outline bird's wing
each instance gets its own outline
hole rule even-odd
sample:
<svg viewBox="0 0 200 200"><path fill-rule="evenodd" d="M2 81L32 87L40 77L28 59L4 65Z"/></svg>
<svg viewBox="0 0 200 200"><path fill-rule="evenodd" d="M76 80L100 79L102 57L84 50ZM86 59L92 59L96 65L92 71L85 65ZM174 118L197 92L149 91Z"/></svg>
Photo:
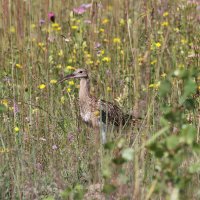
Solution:
<svg viewBox="0 0 200 200"><path fill-rule="evenodd" d="M117 126L122 125L120 124L124 125L131 117L131 116L124 114L121 109L117 106L109 102L102 100L98 100L98 105L99 109L101 112L101 119L103 123L111 123Z"/></svg>

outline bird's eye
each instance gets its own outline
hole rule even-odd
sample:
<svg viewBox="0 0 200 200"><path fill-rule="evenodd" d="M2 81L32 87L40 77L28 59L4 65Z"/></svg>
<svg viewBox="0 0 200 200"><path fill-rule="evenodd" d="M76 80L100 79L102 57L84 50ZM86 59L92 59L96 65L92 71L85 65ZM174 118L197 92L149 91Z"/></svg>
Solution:
<svg viewBox="0 0 200 200"><path fill-rule="evenodd" d="M78 72L80 73L84 72L82 71Z"/></svg>

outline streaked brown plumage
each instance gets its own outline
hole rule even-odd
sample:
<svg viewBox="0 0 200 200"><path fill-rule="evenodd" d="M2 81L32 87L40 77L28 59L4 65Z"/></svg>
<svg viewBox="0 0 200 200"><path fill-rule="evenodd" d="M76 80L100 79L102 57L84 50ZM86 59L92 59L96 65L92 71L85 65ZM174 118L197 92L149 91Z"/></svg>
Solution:
<svg viewBox="0 0 200 200"><path fill-rule="evenodd" d="M122 126L131 121L134 121L134 119L131 115L125 114L122 111L119 107L109 102L103 100L99 100L95 97L90 94L90 85L87 70L83 69L78 69L73 73L64 77L60 82L73 78L79 78L80 80L79 98L80 114L83 121L95 128L99 128L103 122L103 124L111 124L117 126Z"/></svg>

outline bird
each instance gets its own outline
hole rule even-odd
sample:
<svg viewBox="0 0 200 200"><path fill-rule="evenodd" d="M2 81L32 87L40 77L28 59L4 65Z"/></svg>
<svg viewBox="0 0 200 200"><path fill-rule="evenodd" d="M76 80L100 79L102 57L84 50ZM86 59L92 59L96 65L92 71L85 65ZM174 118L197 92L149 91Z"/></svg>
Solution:
<svg viewBox="0 0 200 200"><path fill-rule="evenodd" d="M86 69L80 68L81 69L77 69L71 74L67 75L61 79L58 83L61 83L66 80L73 79L80 79L79 97L79 101L80 115L83 121L90 126L96 129L101 129L102 139L103 144L107 143L106 142L106 124L114 125L116 127L122 127L128 123L133 122L135 123L138 120L129 114L125 114L118 106L110 102L100 99L96 98L96 97L91 95L90 90L90 81L89 77L88 72Z"/></svg>

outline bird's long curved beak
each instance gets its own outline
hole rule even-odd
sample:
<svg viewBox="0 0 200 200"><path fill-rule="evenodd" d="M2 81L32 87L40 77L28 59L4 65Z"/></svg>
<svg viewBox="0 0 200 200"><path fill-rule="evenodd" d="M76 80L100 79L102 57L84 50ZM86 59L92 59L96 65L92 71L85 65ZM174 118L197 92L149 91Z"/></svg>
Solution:
<svg viewBox="0 0 200 200"><path fill-rule="evenodd" d="M72 73L73 74L70 74L62 78L62 79L58 81L58 83L62 83L64 81L75 77L76 76Z"/></svg>

